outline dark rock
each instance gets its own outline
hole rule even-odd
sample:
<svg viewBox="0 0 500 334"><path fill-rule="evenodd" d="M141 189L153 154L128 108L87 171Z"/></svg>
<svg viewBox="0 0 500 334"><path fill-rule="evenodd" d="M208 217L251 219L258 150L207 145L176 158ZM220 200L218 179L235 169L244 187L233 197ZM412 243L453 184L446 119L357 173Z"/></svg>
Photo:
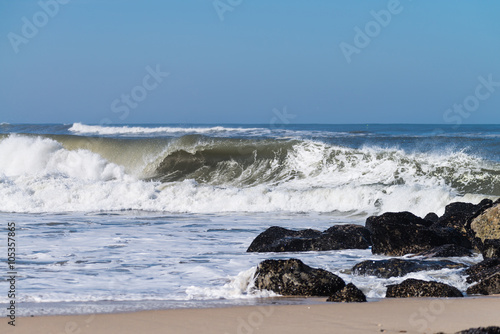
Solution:
<svg viewBox="0 0 500 334"><path fill-rule="evenodd" d="M470 223L470 227L475 237L481 239L482 243L487 239L500 239L500 203L496 203L494 205L484 210L478 215L472 219Z"/></svg>
<svg viewBox="0 0 500 334"><path fill-rule="evenodd" d="M290 230L276 226L272 226L260 234L255 238L247 250L247 252L274 252L297 251L304 249L304 244L311 243L311 240L320 236L322 232L310 229L298 231Z"/></svg>
<svg viewBox="0 0 500 334"><path fill-rule="evenodd" d="M441 218L436 222L436 226L443 227L450 227L455 229L465 236L468 236L467 224L470 219L479 211L484 208L492 206L492 200L486 199L476 205L469 203L457 202L451 203L445 207L445 212Z"/></svg>
<svg viewBox="0 0 500 334"><path fill-rule="evenodd" d="M382 215L369 217L366 222L366 226L372 234L372 253L396 256L401 256L410 253L418 253L439 246L446 244L455 244L467 248L471 248L471 244L468 239L452 228L444 227L431 227L432 222L418 217L409 212L401 212L399 213L385 213Z"/></svg>
<svg viewBox="0 0 500 334"><path fill-rule="evenodd" d="M424 220L427 220L433 223L437 222L439 220L439 216L436 214L432 212L430 213L428 213L424 218Z"/></svg>
<svg viewBox="0 0 500 334"><path fill-rule="evenodd" d="M456 257L473 256L473 252L469 249L457 245L451 244L444 245L432 248L432 249L421 252L412 256L422 256L426 258L441 257Z"/></svg>
<svg viewBox="0 0 500 334"><path fill-rule="evenodd" d="M376 260L378 261L370 260L364 261L355 265L352 270L354 274L363 275L370 275L382 278L399 277L409 274L407 273L430 270L437 270L445 268L453 269L466 267L465 265L446 260L440 261L403 260L401 259L390 259L386 260Z"/></svg>
<svg viewBox="0 0 500 334"><path fill-rule="evenodd" d="M330 296L344 288L345 283L341 278L334 274L322 269L315 269L308 266L298 259L290 259L288 260L266 260L258 264L255 276L256 277L255 284L258 289L263 289L270 290L285 296Z"/></svg>
<svg viewBox="0 0 500 334"><path fill-rule="evenodd" d="M478 294L487 295L496 294L500 294L500 272L498 272L481 280L477 283L471 286L467 290L467 294Z"/></svg>
<svg viewBox="0 0 500 334"><path fill-rule="evenodd" d="M430 229L444 241L444 244L453 244L469 249L473 249L473 244L470 240L469 237L465 236L457 230L453 228L449 227L445 227L431 226Z"/></svg>
<svg viewBox="0 0 500 334"><path fill-rule="evenodd" d="M500 334L500 327L495 326L491 326L489 327L484 327L472 328L458 332L454 333L457 334Z"/></svg>
<svg viewBox="0 0 500 334"><path fill-rule="evenodd" d="M327 299L327 302L366 302L366 297L363 292L359 289L353 284L349 283L341 290L337 292L331 296Z"/></svg>
<svg viewBox="0 0 500 334"><path fill-rule="evenodd" d="M432 282L414 279L408 279L399 284L391 285L387 286L386 298L391 298L423 297L463 297L462 293L456 288L446 284L437 282Z"/></svg>
<svg viewBox="0 0 500 334"><path fill-rule="evenodd" d="M368 249L371 245L371 234L368 229L363 226L354 224L345 224L343 225L336 225L331 227L322 233L320 237L313 240L311 250L318 251L348 249Z"/></svg>
<svg viewBox="0 0 500 334"><path fill-rule="evenodd" d="M500 239L486 239L483 244L481 252L483 256L484 259L493 258L500 258Z"/></svg>
<svg viewBox="0 0 500 334"><path fill-rule="evenodd" d="M305 251L320 251L346 249L367 249L371 244L370 232L364 227L360 225L350 224L344 225L336 225L323 232L312 230L308 230L294 231L274 226L263 232L255 238L247 250L247 252L282 252Z"/></svg>
<svg viewBox="0 0 500 334"><path fill-rule="evenodd" d="M491 259L486 259L479 263L472 266L465 270L465 272L468 276L466 281L469 283L477 282L487 277L500 272L500 258L493 258Z"/></svg>

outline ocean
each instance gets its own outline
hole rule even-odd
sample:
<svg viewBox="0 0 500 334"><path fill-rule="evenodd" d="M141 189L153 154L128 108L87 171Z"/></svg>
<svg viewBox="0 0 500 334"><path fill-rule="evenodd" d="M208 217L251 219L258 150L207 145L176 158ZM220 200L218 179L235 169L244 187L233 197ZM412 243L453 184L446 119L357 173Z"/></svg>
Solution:
<svg viewBox="0 0 500 334"><path fill-rule="evenodd" d="M281 298L273 293L255 290L252 277L258 262L271 258L298 258L308 265L329 270L361 288L370 300L385 297L385 286L410 278L432 279L454 285L464 292L468 286L459 271L449 269L414 273L405 277L385 279L351 275L350 268L363 260L389 258L371 254L370 249L295 253L246 253L246 249L257 235L273 225L293 229L310 228L324 230L336 224L349 223L364 224L367 217L387 212L410 211L422 217L430 212L442 214L446 205L456 201L477 203L486 198L497 199L500 195L500 125L401 125L397 124L329 125L324 124L271 126L259 124L189 125L173 124L163 125L9 124L0 125L0 221L3 227L1 260L7 263L7 223L15 223L16 281L17 315L71 314L128 311L151 309L275 303L305 303L302 298ZM9 305L9 282L5 279L0 282L0 305ZM481 256L455 259L466 264L481 262Z"/></svg>

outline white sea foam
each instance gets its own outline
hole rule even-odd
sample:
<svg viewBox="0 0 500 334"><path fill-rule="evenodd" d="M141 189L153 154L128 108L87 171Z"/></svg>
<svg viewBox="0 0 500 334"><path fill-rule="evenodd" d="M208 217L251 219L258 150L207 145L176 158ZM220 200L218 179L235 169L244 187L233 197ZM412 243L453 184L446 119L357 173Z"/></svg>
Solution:
<svg viewBox="0 0 500 334"><path fill-rule="evenodd" d="M207 287L191 286L186 289L187 298L190 299L202 300L207 299L233 299L252 298L275 297L279 295L271 291L257 289L254 284L254 275L257 267L251 267L250 269L240 272L237 276L228 278L229 282L220 287Z"/></svg>
<svg viewBox="0 0 500 334"><path fill-rule="evenodd" d="M241 305L255 298L273 296L270 292L256 290L253 281L255 266L264 259L298 258L311 267L328 270L355 284L371 298L385 297L386 286L410 277L449 283L464 292L468 286L459 270L444 270L413 273L404 277L385 279L350 274L350 268L362 261L389 258L372 254L369 249L294 253L247 253L246 249L258 234L273 225L294 229L313 228L322 231L337 223L364 223L366 216L389 211L410 211L422 216L431 210L441 215L446 204L457 200L478 203L486 194L499 195L499 167L494 146L483 157L493 157L493 162L472 154L470 150L451 149L447 146L418 149L418 145L391 147L392 141L381 141L359 138L354 141L367 145L348 144L342 148L342 136L370 136L369 133L348 133L277 129L265 139L257 137L268 129L200 128L208 136L182 136L198 131L185 128L140 135L141 127L123 127L123 136L136 138L120 138L122 133L96 138L57 132L61 135L0 135L0 221L16 222L20 237L18 290L19 315L113 311L121 308L110 304L118 302L128 311L176 305L210 305L214 300ZM481 256L453 260L470 264L481 261ZM170 173L180 174L167 182L163 177ZM37 304L39 311L33 312L25 303ZM0 303L9 303L7 295L0 295ZM48 305L52 302L76 303ZM95 128L94 135L104 128Z"/></svg>
<svg viewBox="0 0 500 334"><path fill-rule="evenodd" d="M235 128L219 126L207 127L167 127L163 126L157 127L122 126L110 126L88 125L80 123L74 123L68 130L72 132L82 134L116 135L123 135L128 134L132 135L137 134L196 134L211 134L218 133L227 134L232 132L249 133L253 133L257 131L262 134L271 132L270 130L263 128Z"/></svg>
<svg viewBox="0 0 500 334"><path fill-rule="evenodd" d="M59 212L115 210L139 210L200 213L219 212L346 212L368 215L388 211L398 211L409 210L421 216L431 211L441 214L446 204L458 200L478 202L485 196L475 193L460 195L447 182L445 177L458 184L468 185L473 169L480 169L480 161L463 153L437 154L409 154L402 151L371 148L355 150L309 141L300 142L291 149L284 162L274 161L264 164L251 165L237 178L221 183L215 179L205 184L191 179L176 182L162 183L155 181L145 181L126 173L127 168L106 160L97 154L84 149L67 150L57 141L47 138L12 135L0 141L0 197L4 199L0 205L0 211L15 212ZM248 178L248 174L257 174L262 180L248 186L242 185L242 179ZM270 176L275 169L280 171L275 176ZM444 170L447 174L436 174ZM146 160L144 168L149 167Z"/></svg>

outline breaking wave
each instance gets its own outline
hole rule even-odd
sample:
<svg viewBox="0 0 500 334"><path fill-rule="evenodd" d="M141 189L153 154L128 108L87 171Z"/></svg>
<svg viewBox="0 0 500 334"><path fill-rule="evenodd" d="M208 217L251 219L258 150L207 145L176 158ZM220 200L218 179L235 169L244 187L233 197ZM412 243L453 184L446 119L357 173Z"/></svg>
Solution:
<svg viewBox="0 0 500 334"><path fill-rule="evenodd" d="M270 129L260 128L235 128L219 126L209 127L172 127L168 126L158 127L123 126L110 126L88 125L78 123L74 123L68 130L76 134L86 134L109 135L123 135L158 134L170 134L174 135L185 134L212 134L219 133L226 134L235 132L248 133L253 133L257 131L261 134L270 132Z"/></svg>
<svg viewBox="0 0 500 334"><path fill-rule="evenodd" d="M118 210L140 210L182 212L267 212L274 211L297 212L332 212L337 211L363 215L374 214L379 212L409 210L422 215L430 211L442 212L445 205L454 200L478 201L487 196L500 196L500 164L477 157L463 151L419 152L408 152L401 149L366 146L356 149L312 140L296 139L243 139L209 137L191 134L175 138L99 138L65 135L38 136L32 135L12 135L0 137L0 197L6 200L0 206L0 211L19 212L52 212Z"/></svg>

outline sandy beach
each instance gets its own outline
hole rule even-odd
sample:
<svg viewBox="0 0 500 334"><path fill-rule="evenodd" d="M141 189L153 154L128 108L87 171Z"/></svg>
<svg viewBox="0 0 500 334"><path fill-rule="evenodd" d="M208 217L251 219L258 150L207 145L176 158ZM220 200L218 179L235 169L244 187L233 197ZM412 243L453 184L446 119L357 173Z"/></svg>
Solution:
<svg viewBox="0 0 500 334"><path fill-rule="evenodd" d="M326 303L303 305L258 306L199 309L183 309L148 311L129 313L63 316L17 317L15 328L7 324L7 318L0 325L0 333L54 334L69 333L91 333L95 334L114 333L235 333L239 334L260 333L433 333L441 332L450 333L474 327L500 326L500 295L486 297L451 299L385 299L377 302L344 304Z"/></svg>

